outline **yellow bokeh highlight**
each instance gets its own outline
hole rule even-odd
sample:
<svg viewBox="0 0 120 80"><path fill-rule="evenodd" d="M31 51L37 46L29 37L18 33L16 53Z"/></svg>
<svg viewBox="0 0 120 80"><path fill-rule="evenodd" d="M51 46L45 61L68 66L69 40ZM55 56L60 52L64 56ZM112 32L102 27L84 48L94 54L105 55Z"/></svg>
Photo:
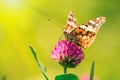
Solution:
<svg viewBox="0 0 120 80"><path fill-rule="evenodd" d="M21 0L4 0L4 4L6 4L6 6L11 7L11 6L16 7L18 4L19 6L19 4Z"/></svg>

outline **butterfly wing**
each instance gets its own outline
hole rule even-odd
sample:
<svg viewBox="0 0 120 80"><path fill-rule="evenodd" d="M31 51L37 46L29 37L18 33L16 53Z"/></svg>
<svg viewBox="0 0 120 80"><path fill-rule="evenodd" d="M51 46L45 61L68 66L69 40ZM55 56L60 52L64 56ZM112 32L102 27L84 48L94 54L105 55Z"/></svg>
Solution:
<svg viewBox="0 0 120 80"><path fill-rule="evenodd" d="M96 37L96 35L100 27L105 21L105 17L100 17L96 18L92 20L90 20L87 22L74 29L68 36L68 40L73 42L77 44L79 46L83 48L88 48L90 45L91 47L91 45L94 41Z"/></svg>
<svg viewBox="0 0 120 80"><path fill-rule="evenodd" d="M71 10L70 13L69 13L67 21L66 26L64 30L64 33L67 34L68 34L76 28L78 27L76 19L74 14Z"/></svg>

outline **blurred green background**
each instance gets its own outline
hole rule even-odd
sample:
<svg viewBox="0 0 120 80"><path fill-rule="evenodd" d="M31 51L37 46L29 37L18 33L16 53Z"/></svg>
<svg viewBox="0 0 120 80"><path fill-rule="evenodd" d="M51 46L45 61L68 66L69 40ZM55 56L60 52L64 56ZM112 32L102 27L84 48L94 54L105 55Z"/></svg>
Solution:
<svg viewBox="0 0 120 80"><path fill-rule="evenodd" d="M91 19L95 18L99 16L105 16L106 18L106 22L101 28L93 45L89 48L85 50L84 49L85 55L85 60L75 69L68 69L68 73L73 73L81 77L85 75L89 75L90 71L90 69L93 58L95 58L96 62L95 63L95 77L96 77L100 80L120 80L120 25L120 8L119 3L120 5L120 0L57 0L4 0L0 0L0 79L2 79L2 76L5 75L7 76L7 80L45 80L36 63L33 56L30 51L28 45L31 44L36 50L38 54L38 56L40 60L47 68L47 72L50 79L50 80L54 80L55 76L63 73L63 71L62 67L51 59L51 52L58 40L62 32L62 29L66 24L67 17L70 10L74 11L74 12L79 23L80 24L81 24ZM48 21L49 18L52 21Z"/></svg>

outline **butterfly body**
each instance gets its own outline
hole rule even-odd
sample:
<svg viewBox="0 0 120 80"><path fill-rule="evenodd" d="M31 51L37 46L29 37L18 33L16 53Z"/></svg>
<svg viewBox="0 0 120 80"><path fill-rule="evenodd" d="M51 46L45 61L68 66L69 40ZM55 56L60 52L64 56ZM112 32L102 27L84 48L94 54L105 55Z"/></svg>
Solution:
<svg viewBox="0 0 120 80"><path fill-rule="evenodd" d="M94 19L93 20L89 20L89 21L79 26L78 25L75 17L73 13L74 12L70 12L70 13L68 17L67 23L65 28L64 31L65 38L69 41L71 41L78 45L79 47L86 48L90 47L91 45L94 41L96 37L98 31L100 27L105 21L105 17L102 16Z"/></svg>

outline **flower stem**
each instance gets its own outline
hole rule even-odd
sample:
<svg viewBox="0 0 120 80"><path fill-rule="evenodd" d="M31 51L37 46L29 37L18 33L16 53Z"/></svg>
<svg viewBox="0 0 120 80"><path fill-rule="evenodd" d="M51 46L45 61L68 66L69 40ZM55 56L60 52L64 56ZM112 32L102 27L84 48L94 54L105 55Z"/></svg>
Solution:
<svg viewBox="0 0 120 80"><path fill-rule="evenodd" d="M64 74L68 73L67 72L67 67L64 67Z"/></svg>

